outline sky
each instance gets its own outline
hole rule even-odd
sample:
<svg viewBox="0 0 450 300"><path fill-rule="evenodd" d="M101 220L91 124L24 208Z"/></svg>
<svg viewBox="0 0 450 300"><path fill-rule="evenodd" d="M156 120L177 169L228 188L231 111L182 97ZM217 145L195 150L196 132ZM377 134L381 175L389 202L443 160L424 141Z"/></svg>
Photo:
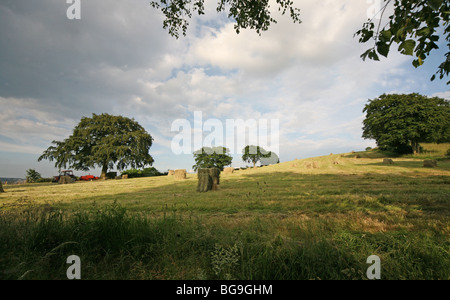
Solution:
<svg viewBox="0 0 450 300"><path fill-rule="evenodd" d="M69 19L66 14L71 5L64 0L1 0L0 6L0 177L24 178L27 169L36 169L44 178L58 174L53 162L36 160L53 140L61 141L68 137L81 118L104 113L134 118L154 139L150 152L158 170L179 169L191 170L194 163L193 154L174 154L172 143L178 133L172 126L176 120L186 120L195 132L195 115L201 112L203 122L216 119L223 124L228 120L278 120L279 127L276 146L281 162L309 157L362 150L376 145L374 141L362 139L363 108L368 101L386 93L416 93L450 99L450 92L445 80L429 81L444 57L445 43L440 41L439 47L420 69L412 66L413 57L401 55L392 50L389 56L378 62L361 60L360 55L372 45L359 43L354 34L368 18L378 0L310 0L294 1L294 5L301 9L301 24L294 24L288 16L281 16L273 4L273 16L279 21L260 35L251 30L242 30L238 35L224 13L218 15L215 10L216 1L206 1L206 15L192 18L186 36L175 39L162 26L164 18L161 12L150 6L148 0L80 0L80 19ZM232 153L234 167L245 166L238 149ZM99 170L94 169L89 172L75 172L76 176L92 173L99 176ZM244 134L238 127L235 134Z"/></svg>

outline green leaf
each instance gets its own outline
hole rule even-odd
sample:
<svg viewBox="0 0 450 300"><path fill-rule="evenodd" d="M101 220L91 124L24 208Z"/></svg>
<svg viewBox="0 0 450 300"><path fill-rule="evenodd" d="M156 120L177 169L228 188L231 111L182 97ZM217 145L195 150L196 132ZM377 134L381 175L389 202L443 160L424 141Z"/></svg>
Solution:
<svg viewBox="0 0 450 300"><path fill-rule="evenodd" d="M428 0L428 3L430 7L434 10L439 10L440 6L443 4L443 0Z"/></svg>
<svg viewBox="0 0 450 300"><path fill-rule="evenodd" d="M415 41L410 39L405 41L401 44L400 43L399 50L400 52L405 55L409 55L412 56L414 52L414 50L416 43Z"/></svg>
<svg viewBox="0 0 450 300"><path fill-rule="evenodd" d="M384 30L380 32L380 41L381 41L385 42L390 41L390 40L392 36L392 32L389 30Z"/></svg>
<svg viewBox="0 0 450 300"><path fill-rule="evenodd" d="M361 57L363 60L364 61L365 61L370 52L374 50L372 49L370 49L368 50L361 55Z"/></svg>
<svg viewBox="0 0 450 300"><path fill-rule="evenodd" d="M431 29L429 27L425 27L421 29L416 32L416 35L419 36L426 36L430 34L431 33Z"/></svg>
<svg viewBox="0 0 450 300"><path fill-rule="evenodd" d="M379 58L374 49L373 51L371 51L368 55L369 59L376 60L374 61L379 61Z"/></svg>
<svg viewBox="0 0 450 300"><path fill-rule="evenodd" d="M378 42L377 45L377 49L378 53L386 57L387 57L390 49L390 45L382 42Z"/></svg>

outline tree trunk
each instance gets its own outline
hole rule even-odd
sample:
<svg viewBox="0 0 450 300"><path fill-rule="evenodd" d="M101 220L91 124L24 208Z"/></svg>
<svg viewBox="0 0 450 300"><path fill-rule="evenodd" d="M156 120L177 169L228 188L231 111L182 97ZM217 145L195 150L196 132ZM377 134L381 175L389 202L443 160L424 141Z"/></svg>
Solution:
<svg viewBox="0 0 450 300"><path fill-rule="evenodd" d="M416 141L411 141L411 145L413 150L413 153L414 155L419 154L420 150L420 146L418 142Z"/></svg>
<svg viewBox="0 0 450 300"><path fill-rule="evenodd" d="M102 169L100 178L104 180L106 180L107 177L106 176L107 171L108 167L107 163L104 163Z"/></svg>

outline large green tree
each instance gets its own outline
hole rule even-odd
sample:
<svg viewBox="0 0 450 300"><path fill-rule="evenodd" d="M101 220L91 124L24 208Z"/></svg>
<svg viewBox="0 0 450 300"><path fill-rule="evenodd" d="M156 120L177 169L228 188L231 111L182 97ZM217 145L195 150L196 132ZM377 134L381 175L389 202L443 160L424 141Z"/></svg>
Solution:
<svg viewBox="0 0 450 300"><path fill-rule="evenodd" d="M409 148L415 153L420 152L420 147L419 143L426 142L444 142L450 139L450 101L438 97L430 98L415 93L413 94L384 94L377 98L369 101L363 110L366 114L366 118L363 122L363 138L375 140L380 148L388 150L392 150L399 153L404 152Z"/></svg>
<svg viewBox="0 0 450 300"><path fill-rule="evenodd" d="M196 172L200 168L217 168L223 171L224 167L232 164L232 158L229 154L229 149L222 147L202 147L202 148L194 152L195 166L194 164L193 168Z"/></svg>
<svg viewBox="0 0 450 300"><path fill-rule="evenodd" d="M152 136L139 124L135 120L121 116L115 116L107 114L94 115L93 113L92 117L83 117L77 126L75 127L71 136L63 141L53 141L51 146L39 157L38 161L45 159L52 161L55 160L55 165L58 169L65 168L72 168L76 170L88 171L89 169L97 167L101 168L101 177L106 178L107 170L116 167L120 170L130 167L135 168L141 168L147 165L152 165L153 159L149 153L153 140Z"/></svg>
<svg viewBox="0 0 450 300"><path fill-rule="evenodd" d="M373 41L373 47L367 50L361 57L375 60L379 60L379 55L387 57L394 43L398 45L398 50L401 54L415 56L412 64L416 67L421 66L430 55L432 51L439 48L438 43L441 36L447 41L447 45L449 52L446 53L443 62L439 65L437 73L431 77L431 81L435 79L437 74L441 79L449 75L450 69L450 0L384 0L384 4L381 8L380 12L372 19L365 23L362 29L355 34L360 36L360 43L365 43ZM389 11L394 11L391 15L385 14Z"/></svg>

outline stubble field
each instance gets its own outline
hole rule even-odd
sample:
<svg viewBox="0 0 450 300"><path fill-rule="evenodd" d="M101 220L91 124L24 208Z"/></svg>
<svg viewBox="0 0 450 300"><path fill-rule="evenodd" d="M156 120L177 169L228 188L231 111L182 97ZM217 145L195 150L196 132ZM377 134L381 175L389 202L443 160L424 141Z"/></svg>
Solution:
<svg viewBox="0 0 450 300"><path fill-rule="evenodd" d="M4 185L5 193L0 194L0 279L66 279L67 257L74 254L81 258L82 279L367 279L367 258L371 255L379 255L381 262L381 279L450 279L450 163L439 150L431 147L423 156L393 158L394 165L383 165L383 155L373 152L336 154L287 162L272 166L238 171L232 174L221 174L220 190L203 193L196 192L197 176L192 174L185 180L177 181L171 176L85 182L64 185L48 184ZM423 159L440 157L437 168L423 168Z"/></svg>

